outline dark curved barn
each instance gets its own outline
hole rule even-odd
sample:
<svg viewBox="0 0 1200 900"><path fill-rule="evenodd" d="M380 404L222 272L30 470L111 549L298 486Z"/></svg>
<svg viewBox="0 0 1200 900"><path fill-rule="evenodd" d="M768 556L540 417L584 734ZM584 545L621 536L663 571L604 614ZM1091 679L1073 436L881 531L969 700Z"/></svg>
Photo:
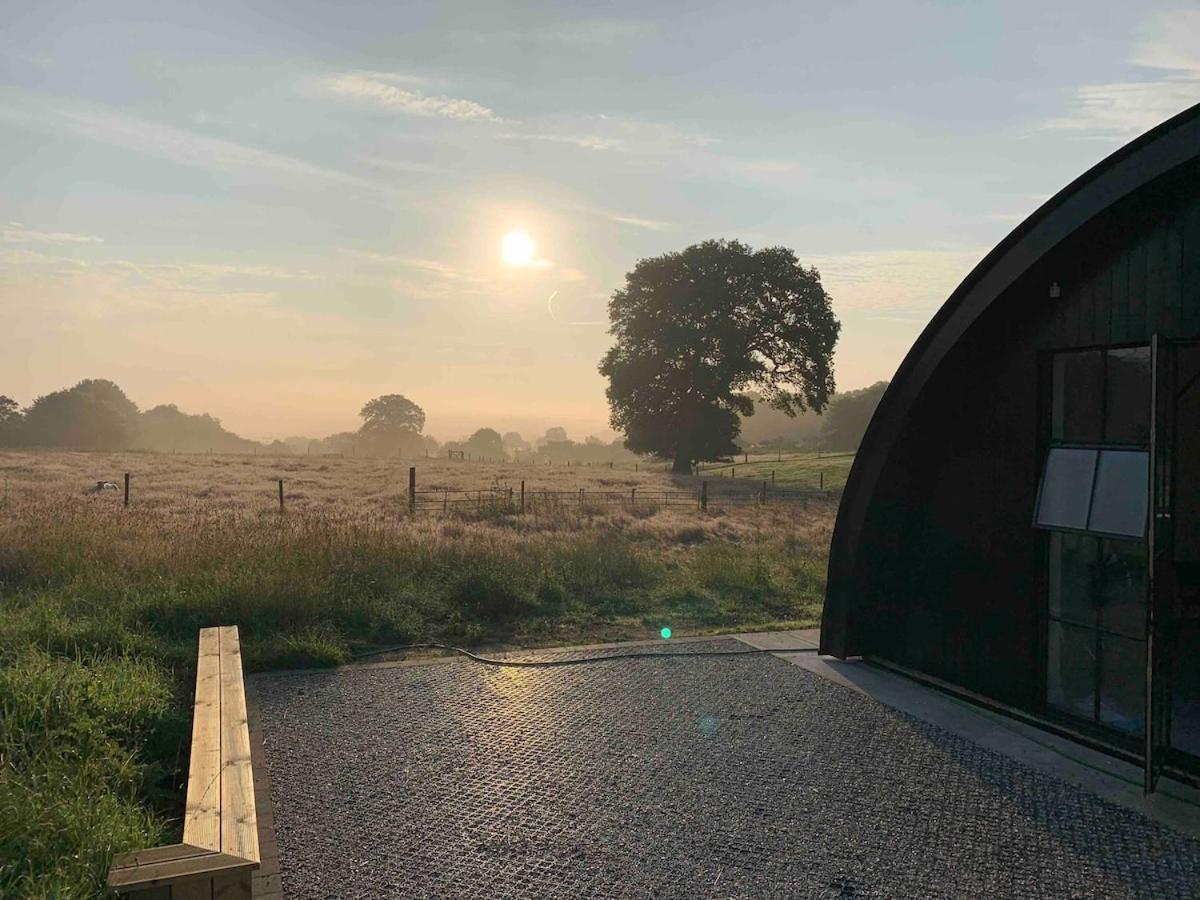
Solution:
<svg viewBox="0 0 1200 900"><path fill-rule="evenodd" d="M1197 105L1130 143L1062 190L1015 230L972 271L928 325L899 368L864 438L844 493L833 539L821 637L822 651L839 657L863 656L1145 764L1148 790L1162 770L1189 779L1200 770L1200 110Z"/></svg>

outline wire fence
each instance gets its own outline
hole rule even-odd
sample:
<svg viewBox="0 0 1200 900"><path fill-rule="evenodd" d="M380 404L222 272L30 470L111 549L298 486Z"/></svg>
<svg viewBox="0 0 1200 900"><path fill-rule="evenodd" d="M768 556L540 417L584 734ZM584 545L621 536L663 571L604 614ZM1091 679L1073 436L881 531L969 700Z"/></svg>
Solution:
<svg viewBox="0 0 1200 900"><path fill-rule="evenodd" d="M574 509L592 509L619 507L630 509L694 509L699 511L735 507L778 505L834 496L838 492L822 489L777 489L765 482L751 490L736 491L723 490L710 492L707 480L694 490L651 490L631 488L627 491L597 490L527 490L523 481L518 488L506 487L416 490L415 471L410 473L409 511L414 514L472 513L477 514L522 514Z"/></svg>

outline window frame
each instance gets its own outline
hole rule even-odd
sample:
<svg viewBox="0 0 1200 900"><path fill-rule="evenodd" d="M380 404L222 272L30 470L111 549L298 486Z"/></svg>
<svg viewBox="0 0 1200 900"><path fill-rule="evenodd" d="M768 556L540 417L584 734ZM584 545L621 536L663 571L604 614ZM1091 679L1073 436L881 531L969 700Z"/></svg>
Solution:
<svg viewBox="0 0 1200 900"><path fill-rule="evenodd" d="M1042 454L1042 462L1033 509L1031 523L1036 530L1050 532L1054 531L1136 542L1145 542L1148 528L1148 516L1141 535L1137 536L1116 532L1106 531L1085 527L1091 520L1100 466L1101 454L1107 451L1149 453L1148 446L1129 444L1071 443L1050 441ZM1089 491L1087 512L1084 528L1075 528L1067 526L1041 524L1038 520L1045 483L1046 468L1050 453L1059 449L1096 451Z"/></svg>
<svg viewBox="0 0 1200 900"><path fill-rule="evenodd" d="M1088 509L1089 521L1101 452L1106 450L1150 452L1149 443L1103 440L1108 422L1108 351L1150 348L1145 340L1109 344L1041 348L1037 353L1039 377L1037 426L1037 449L1041 463L1037 473L1037 488L1031 519L1032 527L1043 535L1037 542L1039 602L1037 615L1039 622L1037 665L1039 674L1038 707L1048 720L1061 723L1108 746L1121 748L1132 755L1140 752L1144 738L1103 722L1100 711L1104 680L1100 657L1103 637L1117 637L1145 644L1146 638L1138 639L1105 627L1101 622L1098 609L1095 624L1081 623L1070 617L1051 614L1049 606L1051 544L1054 533L1080 536L1101 546L1107 540L1148 547L1148 528L1140 537L1081 529L1036 524L1041 500L1046 461L1051 448L1097 450ZM1054 439L1054 362L1060 354L1082 353L1100 351L1103 361L1101 381L1100 426L1101 441ZM1049 680L1050 622L1091 631L1095 641L1096 662L1093 671L1094 701L1093 716L1084 716L1050 704L1048 694Z"/></svg>

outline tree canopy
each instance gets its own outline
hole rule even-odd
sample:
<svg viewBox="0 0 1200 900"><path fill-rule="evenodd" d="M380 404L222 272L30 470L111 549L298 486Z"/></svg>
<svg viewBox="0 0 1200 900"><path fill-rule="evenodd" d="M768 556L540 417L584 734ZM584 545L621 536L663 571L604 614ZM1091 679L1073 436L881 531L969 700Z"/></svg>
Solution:
<svg viewBox="0 0 1200 900"><path fill-rule="evenodd" d="M501 436L495 429L484 427L474 432L464 445L464 449L472 455L495 459L505 457L505 450Z"/></svg>
<svg viewBox="0 0 1200 900"><path fill-rule="evenodd" d="M0 395L0 425L4 425L16 420L20 417L19 404L11 398L5 395Z"/></svg>
<svg viewBox="0 0 1200 900"><path fill-rule="evenodd" d="M113 450L127 448L137 439L139 431L138 409L113 382L97 379L89 379L80 382L73 387L38 397L25 412L22 424L24 442L36 446L50 446L89 450Z"/></svg>
<svg viewBox="0 0 1200 900"><path fill-rule="evenodd" d="M5 395L0 395L0 446L10 446L18 443L23 418L17 401Z"/></svg>
<svg viewBox="0 0 1200 900"><path fill-rule="evenodd" d="M742 416L752 416L755 404L746 392L755 391L766 404L790 416L808 409L822 413L834 388L832 356L840 328L816 269L802 267L792 250L777 246L756 251L738 241L712 240L638 263L609 302L610 332L616 340L599 367L607 379L612 428L624 433L627 448L673 459L675 473L690 472L695 462L734 453Z"/></svg>
<svg viewBox="0 0 1200 900"><path fill-rule="evenodd" d="M363 420L360 433L365 449L370 452L391 454L396 451L409 456L423 454L425 449L421 434L426 419L424 411L416 404L403 395L390 394L381 396L367 402L359 413Z"/></svg>
<svg viewBox="0 0 1200 900"><path fill-rule="evenodd" d="M390 394L381 396L367 402L360 412L360 416L364 421L361 429L364 434L406 431L413 433L420 433L424 427L426 417L421 407L402 395Z"/></svg>

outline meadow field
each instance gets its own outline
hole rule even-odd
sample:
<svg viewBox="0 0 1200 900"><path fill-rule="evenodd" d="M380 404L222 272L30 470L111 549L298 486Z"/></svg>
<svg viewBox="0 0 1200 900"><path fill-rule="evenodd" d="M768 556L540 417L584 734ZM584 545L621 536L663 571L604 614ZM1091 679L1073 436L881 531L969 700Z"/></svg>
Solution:
<svg viewBox="0 0 1200 900"><path fill-rule="evenodd" d="M841 486L852 457L753 457L734 472L671 477L660 464L569 466L417 460L0 451L0 896L94 897L115 851L177 839L197 629L212 624L238 624L249 670L337 665L371 649L430 639L486 647L545 645L647 637L667 625L677 634L814 625L818 622L837 493L779 502L721 503L726 495L749 500L774 469L777 489ZM408 466L417 466L418 491L487 490L557 491L571 500L519 510L509 503L408 515ZM714 499L706 512L693 503L655 504L655 494L696 492L704 479ZM99 480L121 483L131 473L131 505L118 492L84 493ZM587 495L632 493L640 502L594 503ZM278 483L283 479L285 510L280 513Z"/></svg>

